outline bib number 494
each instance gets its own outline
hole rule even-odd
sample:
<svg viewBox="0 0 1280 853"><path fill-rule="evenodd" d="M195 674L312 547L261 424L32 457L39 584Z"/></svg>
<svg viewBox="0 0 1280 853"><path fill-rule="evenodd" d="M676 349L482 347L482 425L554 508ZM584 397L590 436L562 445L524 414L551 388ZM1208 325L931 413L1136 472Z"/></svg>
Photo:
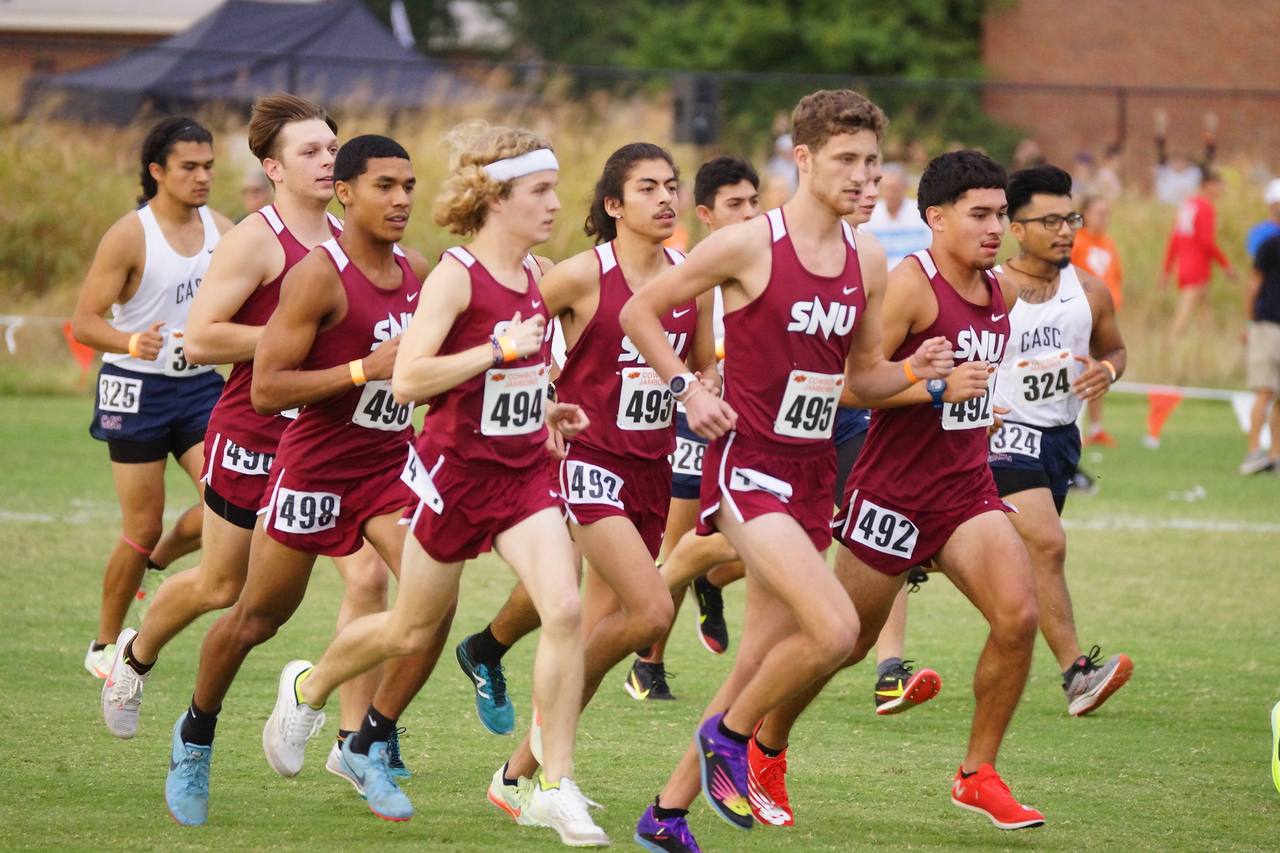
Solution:
<svg viewBox="0 0 1280 853"><path fill-rule="evenodd" d="M543 406L547 385L547 365L535 365L529 367L513 369L493 368L485 373L481 433L487 436L505 436L530 434L541 428L543 421Z"/></svg>
<svg viewBox="0 0 1280 853"><path fill-rule="evenodd" d="M861 504L853 529L848 533L848 538L875 550L897 557L909 558L913 555L918 539L919 531L912 521L899 513L876 505L864 499Z"/></svg>

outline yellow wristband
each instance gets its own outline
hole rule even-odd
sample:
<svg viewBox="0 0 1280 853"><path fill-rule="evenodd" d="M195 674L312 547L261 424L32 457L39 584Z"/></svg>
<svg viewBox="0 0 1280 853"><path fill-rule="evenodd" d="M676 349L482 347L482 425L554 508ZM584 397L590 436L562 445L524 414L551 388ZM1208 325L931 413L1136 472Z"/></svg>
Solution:
<svg viewBox="0 0 1280 853"><path fill-rule="evenodd" d="M1110 378L1111 382L1115 382L1117 379L1118 373L1114 365L1108 360L1103 359L1099 363L1106 366L1110 372Z"/></svg>
<svg viewBox="0 0 1280 853"><path fill-rule="evenodd" d="M920 381L913 371L910 364L909 358L903 362L904 372L908 381L914 384Z"/></svg>
<svg viewBox="0 0 1280 853"><path fill-rule="evenodd" d="M363 364L362 359L357 359L349 362L349 369L352 380L356 386L363 386L367 382L363 369Z"/></svg>
<svg viewBox="0 0 1280 853"><path fill-rule="evenodd" d="M140 357L138 346L138 344L142 333L135 333L130 336L128 344L128 353L131 357L138 358Z"/></svg>
<svg viewBox="0 0 1280 853"><path fill-rule="evenodd" d="M498 338L498 343L503 355L503 361L507 362L515 360L519 357L519 353L515 344L509 337L504 335Z"/></svg>

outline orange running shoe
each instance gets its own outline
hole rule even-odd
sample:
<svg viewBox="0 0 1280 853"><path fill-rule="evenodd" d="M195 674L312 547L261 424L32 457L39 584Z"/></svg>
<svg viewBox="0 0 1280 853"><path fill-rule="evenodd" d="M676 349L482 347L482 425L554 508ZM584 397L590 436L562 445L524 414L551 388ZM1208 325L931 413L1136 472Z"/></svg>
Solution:
<svg viewBox="0 0 1280 853"><path fill-rule="evenodd" d="M777 758L766 756L759 746L753 733L748 745L748 796L753 814L763 823L775 826L794 826L794 817L790 807L785 782L787 765L785 748Z"/></svg>
<svg viewBox="0 0 1280 853"><path fill-rule="evenodd" d="M1083 441L1084 446L1099 445L1109 448L1114 448L1119 446L1118 440L1111 436L1104 430L1087 436Z"/></svg>
<svg viewBox="0 0 1280 853"><path fill-rule="evenodd" d="M957 773L952 787L951 800L953 804L967 810L987 816L998 829L1009 830L1038 827L1045 823L1043 815L1036 809L1019 804L991 764L985 762L974 775L964 778L962 764Z"/></svg>

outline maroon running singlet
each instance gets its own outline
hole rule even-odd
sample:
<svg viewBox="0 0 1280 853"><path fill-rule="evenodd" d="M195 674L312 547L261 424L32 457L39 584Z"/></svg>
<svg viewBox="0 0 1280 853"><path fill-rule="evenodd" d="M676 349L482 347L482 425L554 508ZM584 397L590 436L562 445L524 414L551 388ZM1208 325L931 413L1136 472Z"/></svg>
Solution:
<svg viewBox="0 0 1280 853"><path fill-rule="evenodd" d="M569 444L566 458L560 465L560 485L572 521L583 526L613 515L625 517L632 521L655 560L660 550L670 499L672 473L668 457L675 447L674 400L665 383L625 335L617 318L632 293L610 242L594 248L600 268L598 308L571 349L557 383L559 397L582 405L592 425ZM662 318L662 325L675 352L683 360L688 359L697 325L697 303L693 299L674 308ZM685 260L678 251L666 249L668 260L674 264Z"/></svg>
<svg viewBox="0 0 1280 853"><path fill-rule="evenodd" d="M306 406L284 433L273 468L264 524L271 537L296 550L331 556L348 556L361 548L363 522L411 504L413 496L401 479L413 433L412 420L413 404L397 405L392 393L390 380L372 380ZM403 275L399 286L389 290L378 287L358 269L334 238L321 246L338 271L347 297L347 313L336 325L317 334L301 370L323 370L368 356L378 345L402 334L411 320L421 286L404 254L395 246L395 256Z"/></svg>
<svg viewBox="0 0 1280 853"><path fill-rule="evenodd" d="M1005 301L995 274L985 272L991 299L983 306L966 301L940 274L928 250L913 254L924 270L938 303L938 316L928 328L908 335L893 356L896 361L910 356L927 339L943 335L953 344L957 365L966 361L989 361L992 368L985 397L958 404L944 403L940 409L929 403L873 411L870 430L847 483L843 510L833 522L839 538L862 562L886 574L897 575L932 559L960 524L984 512L1007 510L996 490L989 465L986 427L993 423L992 407L998 366L1005 350L1010 328Z"/></svg>
<svg viewBox="0 0 1280 853"><path fill-rule="evenodd" d="M725 314L725 336L734 350L725 363L724 398L738 414L737 429L710 443L704 460L699 534L711 532L710 517L723 503L740 523L771 512L791 515L806 531L819 552L831 544L830 515L836 468L832 431L854 328L867 306L853 230L842 223L847 245L844 271L833 277L818 276L803 267L789 236L781 208L767 213L772 241L771 273L764 291L746 307ZM757 346L741 345L742 341L761 343Z"/></svg>
<svg viewBox="0 0 1280 853"><path fill-rule="evenodd" d="M270 416L259 415L253 408L250 394L254 361L250 359L233 365L219 400L211 414L206 434L204 471L201 479L206 485L206 499L212 499L207 487L212 487L217 497L253 516L262 505L279 440L297 411ZM273 206L269 205L256 212L266 220L276 235L285 254L285 263L279 275L268 283L255 288L229 322L251 326L265 326L278 305L280 284L289 271L311 251L289 231ZM342 223L329 213L328 217L331 233L341 234Z"/></svg>
<svg viewBox="0 0 1280 853"><path fill-rule="evenodd" d="M538 314L549 321L540 351L488 369L433 398L416 445L417 463L423 467L416 489L419 499L412 518L413 533L430 557L444 564L465 561L491 549L493 537L549 506L563 508L545 446L548 434L544 419L549 368L549 342L552 329L544 302L533 276L534 258L525 259L527 287L523 293L504 286L467 250L457 246L445 252L469 270L471 289L470 305L458 316L438 352L441 357L490 343L490 337L505 334L517 310L523 321Z"/></svg>

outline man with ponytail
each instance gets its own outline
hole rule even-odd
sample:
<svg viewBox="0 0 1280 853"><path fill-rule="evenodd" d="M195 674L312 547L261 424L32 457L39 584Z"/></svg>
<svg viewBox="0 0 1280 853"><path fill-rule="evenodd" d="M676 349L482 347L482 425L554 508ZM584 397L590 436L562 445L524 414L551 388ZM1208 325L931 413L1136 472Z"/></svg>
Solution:
<svg viewBox="0 0 1280 853"><path fill-rule="evenodd" d="M104 353L90 435L107 443L114 481L123 516L123 530L110 555L104 575L99 629L85 656L85 669L105 680L112 665L118 635L148 569L158 572L180 557L201 547L201 507L190 507L163 536L166 458L171 454L202 492L199 482L206 425L224 382L212 369L185 359L183 333L192 301L204 277L214 246L233 223L206 207L214 165L212 135L193 119L178 116L165 119L152 128L142 144L139 207L120 218L101 240L72 317L74 339Z"/></svg>
<svg viewBox="0 0 1280 853"><path fill-rule="evenodd" d="M587 803L573 779L573 757L583 682L582 617L572 547L563 519L563 502L546 459L547 423L571 439L589 424L579 407L548 400L549 354L548 306L539 285L545 269L528 251L548 239L559 202L555 192L558 164L546 140L525 130L486 129L460 128L450 176L436 200L434 221L456 233L476 235L468 246L449 249L424 284L419 307L407 329L397 357L392 385L398 403L425 401L430 408L403 475L418 497L402 559L400 590L392 610L358 619L341 632L313 668L286 668L282 683L293 674L297 700L276 704L282 730L306 733L316 711L340 683L385 661L383 683L356 739L373 739L393 728L427 674L407 665L404 656L430 649L449 628L465 562L495 549L522 580L543 625L534 672L534 696L543 720L544 769L519 817L554 828L568 846L606 846L610 841L587 813ZM383 817L402 820L413 816L413 807L398 789L393 797L365 786L370 807ZM351 768L357 773L372 765L356 759ZM350 762L351 740L342 754Z"/></svg>

